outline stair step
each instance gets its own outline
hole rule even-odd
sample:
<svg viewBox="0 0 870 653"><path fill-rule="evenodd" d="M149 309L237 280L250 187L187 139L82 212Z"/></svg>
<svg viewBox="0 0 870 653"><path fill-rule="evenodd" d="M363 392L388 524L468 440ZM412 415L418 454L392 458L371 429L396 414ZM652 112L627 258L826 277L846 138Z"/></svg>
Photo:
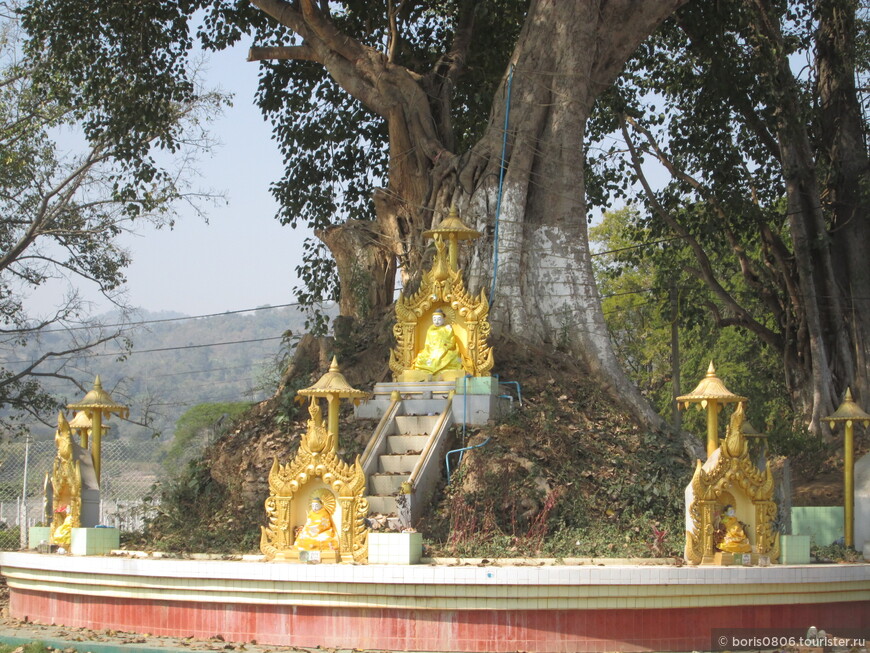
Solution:
<svg viewBox="0 0 870 653"><path fill-rule="evenodd" d="M404 454L408 452L419 453L424 449L429 437L428 435L391 435L387 437L387 452L390 454Z"/></svg>
<svg viewBox="0 0 870 653"><path fill-rule="evenodd" d="M371 495L367 497L369 505L369 514L373 514L396 515L398 512L395 496L387 496Z"/></svg>
<svg viewBox="0 0 870 653"><path fill-rule="evenodd" d="M396 495L401 489L401 484L409 478L406 474L372 474L370 477L369 490L374 495Z"/></svg>
<svg viewBox="0 0 870 653"><path fill-rule="evenodd" d="M396 454L392 455L380 455L378 473L397 473L410 474L413 470L420 455L412 454Z"/></svg>
<svg viewBox="0 0 870 653"><path fill-rule="evenodd" d="M430 434L440 415L404 415L395 417L396 428L399 434Z"/></svg>

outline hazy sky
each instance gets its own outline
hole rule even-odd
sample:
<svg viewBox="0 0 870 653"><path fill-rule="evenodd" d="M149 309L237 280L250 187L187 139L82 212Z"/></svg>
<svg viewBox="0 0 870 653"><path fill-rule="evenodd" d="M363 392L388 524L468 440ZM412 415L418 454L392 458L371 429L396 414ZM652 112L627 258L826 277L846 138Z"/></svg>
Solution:
<svg viewBox="0 0 870 653"><path fill-rule="evenodd" d="M208 224L191 208L182 205L174 229L156 230L144 228L137 235L122 235L120 243L131 252L133 262L126 270L127 304L152 311L171 310L193 316L295 302L292 289L298 282L294 271L301 258L301 244L308 233L281 226L275 218L278 206L269 193L269 184L281 178L283 166L276 144L271 140L271 130L254 104L259 64L246 62L248 40L231 50L209 55L206 76L208 86L233 95L233 106L225 108L222 116L210 124L210 132L221 142L211 155L198 163L200 177L193 186L224 194L227 202L204 206ZM67 287L58 281L36 291L27 302L36 313L51 314ZM111 309L111 305L85 284L77 281L78 288L92 304L91 313L98 314Z"/></svg>
<svg viewBox="0 0 870 653"><path fill-rule="evenodd" d="M301 257L301 243L305 234L280 225L274 217L278 207L268 191L270 183L280 178L282 171L281 157L271 137L271 130L253 103L258 75L258 64L245 61L249 44L244 41L232 50L210 55L207 76L210 84L234 95L233 106L225 110L223 117L212 124L211 129L222 143L211 158L201 163L202 185L226 194L228 204L207 208L209 224L189 210L182 214L173 230L149 231L125 241L133 256L133 263L127 271L130 304L150 310L171 310L197 315L293 302L292 288L297 283L294 269Z"/></svg>

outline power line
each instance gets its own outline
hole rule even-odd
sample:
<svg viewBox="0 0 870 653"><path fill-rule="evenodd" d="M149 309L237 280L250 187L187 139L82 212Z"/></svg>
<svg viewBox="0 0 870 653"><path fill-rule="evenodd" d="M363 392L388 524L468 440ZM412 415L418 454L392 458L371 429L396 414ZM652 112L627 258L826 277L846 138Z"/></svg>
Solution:
<svg viewBox="0 0 870 653"><path fill-rule="evenodd" d="M175 347L153 348L154 349L109 352L95 353L88 354L88 357L116 356L124 356L147 353L155 353L173 351L179 351L219 346L256 343L279 340L283 340L283 335L271 337L211 343L193 344ZM6 361L2 364L31 364L36 362L32 360L28 361L17 360L19 361ZM66 357L57 357L51 359L55 361L72 359L73 357L68 356Z"/></svg>
<svg viewBox="0 0 870 653"><path fill-rule="evenodd" d="M149 320L144 320L136 322L118 323L113 324L87 325L75 327L39 330L39 333L51 333L66 332L80 330L90 330L97 327L108 328L118 328L122 327L127 328L152 324L165 323L206 318L217 317L264 310L269 310L292 307L302 305L298 302L241 309L216 313Z"/></svg>

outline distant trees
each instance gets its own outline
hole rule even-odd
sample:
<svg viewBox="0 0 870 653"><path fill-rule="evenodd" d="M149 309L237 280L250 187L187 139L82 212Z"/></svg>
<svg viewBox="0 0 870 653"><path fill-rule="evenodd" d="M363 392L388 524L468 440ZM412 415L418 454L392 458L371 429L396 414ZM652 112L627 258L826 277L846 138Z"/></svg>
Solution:
<svg viewBox="0 0 870 653"><path fill-rule="evenodd" d="M66 365L67 358L122 335L118 328L102 328L88 319L88 306L78 288L89 285L123 308L124 269L131 259L115 240L118 235L146 224L156 228L172 225L174 204L183 199L194 200L186 174L193 152L209 145L202 123L219 105L220 97L199 93L190 85L165 93L152 93L135 74L117 78L95 63L78 67L67 58L66 65L53 57L44 40L27 36L21 29L29 26L31 3L0 3L0 346L5 352L0 370L0 405L8 419L16 413L43 415L54 403L40 387L40 378L51 376L80 382ZM45 328L63 329L76 326L69 334L67 347L24 361L15 356ZM52 312L34 315L26 303L28 294L49 284L58 289ZM151 47L141 43L139 66L152 67ZM73 54L80 45L73 36L63 47Z"/></svg>
<svg viewBox="0 0 870 653"><path fill-rule="evenodd" d="M654 239L647 230L638 230L640 216L638 210L625 208L606 212L602 221L590 228L590 240L596 247L594 262L602 298L602 307L617 354L631 377L663 417L674 420L676 407L673 397L690 391L701 380L711 360L715 361L718 375L734 393L751 397L746 414L755 426L771 436L770 442L776 451L782 451L781 443L795 435L794 415L785 386L779 354L745 329L718 327L715 315L708 309L709 289L693 270L693 254L676 238ZM706 429L704 412L690 410L678 414L678 420L690 432L703 433ZM738 275L729 275L736 292L750 295ZM716 260L717 274L727 273L727 261Z"/></svg>

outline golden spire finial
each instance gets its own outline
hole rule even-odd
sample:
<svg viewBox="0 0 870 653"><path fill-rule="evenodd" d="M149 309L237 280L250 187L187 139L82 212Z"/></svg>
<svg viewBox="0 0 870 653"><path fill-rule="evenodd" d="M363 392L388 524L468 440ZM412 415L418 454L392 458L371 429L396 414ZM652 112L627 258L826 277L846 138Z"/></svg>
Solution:
<svg viewBox="0 0 870 653"><path fill-rule="evenodd" d="M844 400L831 416L820 418L828 423L832 430L839 422L845 425L844 442L844 538L846 546L854 546L854 422L862 423L866 428L870 423L870 414L866 413L853 399L851 389L847 387Z"/></svg>

